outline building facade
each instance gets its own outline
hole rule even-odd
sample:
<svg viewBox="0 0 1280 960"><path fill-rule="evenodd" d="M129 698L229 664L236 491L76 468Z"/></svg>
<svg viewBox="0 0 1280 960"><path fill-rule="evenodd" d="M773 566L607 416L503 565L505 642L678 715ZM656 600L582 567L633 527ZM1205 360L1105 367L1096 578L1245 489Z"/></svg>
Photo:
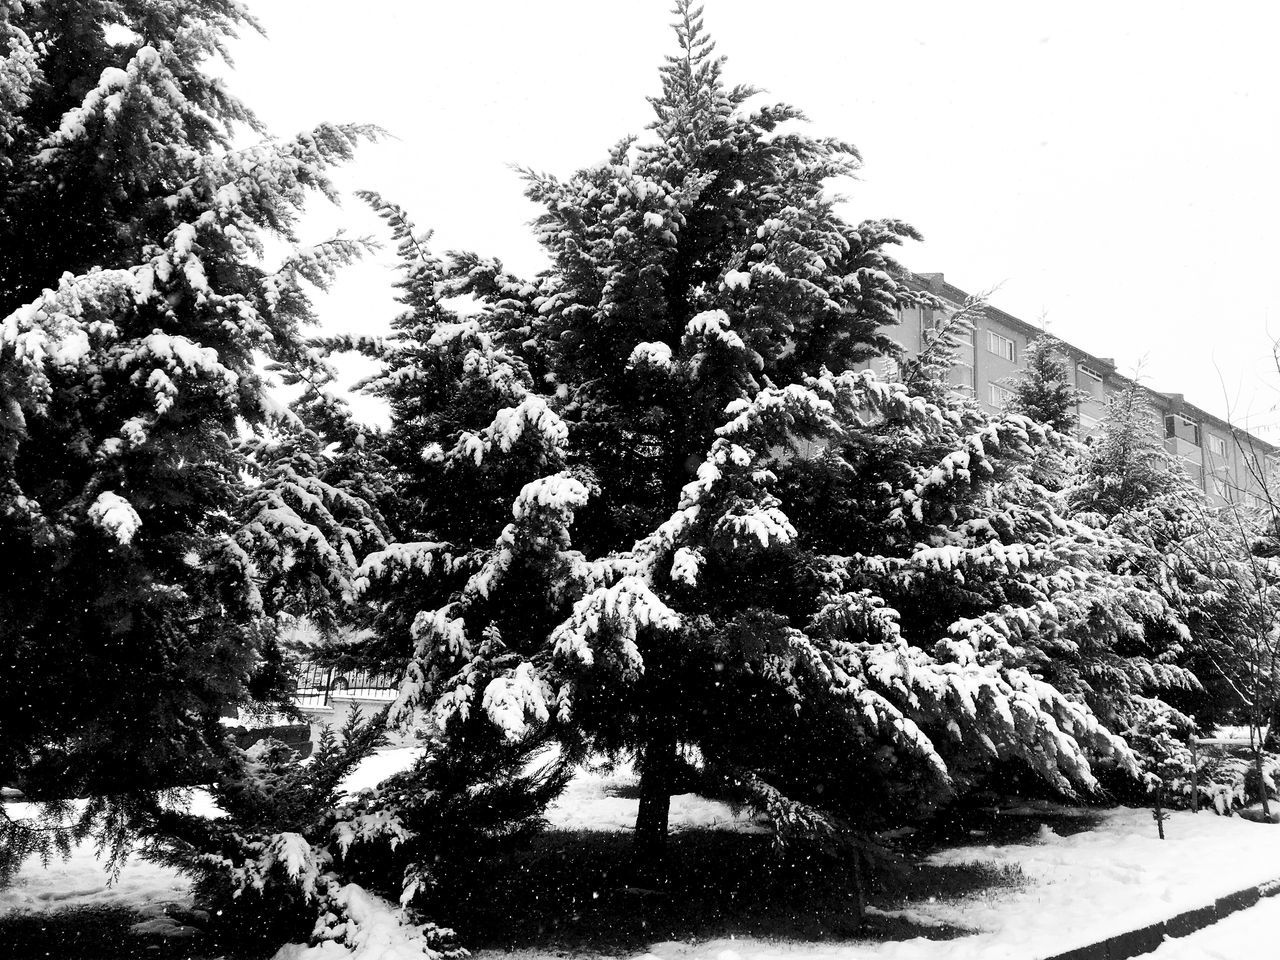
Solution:
<svg viewBox="0 0 1280 960"><path fill-rule="evenodd" d="M1181 394L1160 392L1140 384L1156 417L1152 427L1164 438L1165 447L1216 506L1235 502L1250 508L1260 505L1280 449L1223 419L1187 402ZM971 334L964 339L951 376L958 389L970 393L988 414L998 412L1009 398L1011 385L1025 368L1027 345L1045 332L1041 328L988 305ZM1109 396L1136 384L1117 372L1114 359L1097 357L1062 340L1068 363L1083 398L1077 408L1079 434L1086 439L1100 430ZM910 354L920 350L929 332L942 321L939 310L911 309L903 312L895 337ZM970 296L947 282L941 273L914 275L919 286L957 308Z"/></svg>

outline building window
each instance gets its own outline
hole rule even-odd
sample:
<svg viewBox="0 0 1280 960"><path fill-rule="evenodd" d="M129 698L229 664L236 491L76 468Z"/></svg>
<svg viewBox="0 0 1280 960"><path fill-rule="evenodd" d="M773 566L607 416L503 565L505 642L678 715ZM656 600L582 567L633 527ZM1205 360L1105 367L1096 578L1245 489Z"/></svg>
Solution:
<svg viewBox="0 0 1280 960"><path fill-rule="evenodd" d="M992 405L998 407L1003 407L1013 399L1013 392L1009 389L1001 385L992 382L989 386L989 400Z"/></svg>
<svg viewBox="0 0 1280 960"><path fill-rule="evenodd" d="M1173 414L1165 416L1165 434L1166 438L1176 437L1192 443L1197 446L1201 446L1201 430L1199 422L1180 414Z"/></svg>
<svg viewBox="0 0 1280 960"><path fill-rule="evenodd" d="M1084 364L1080 364L1078 367L1080 374L1094 382L1101 383L1103 379L1102 375Z"/></svg>
<svg viewBox="0 0 1280 960"><path fill-rule="evenodd" d="M1011 362L1016 362L1016 351L1014 341L992 331L988 331L988 351Z"/></svg>
<svg viewBox="0 0 1280 960"><path fill-rule="evenodd" d="M1180 417L1186 426L1190 429L1192 442L1199 447L1202 443L1201 436L1201 428L1199 423L1184 417Z"/></svg>
<svg viewBox="0 0 1280 960"><path fill-rule="evenodd" d="M1227 444L1225 439L1217 436L1210 435L1208 439L1210 452L1217 457L1225 458L1227 455Z"/></svg>

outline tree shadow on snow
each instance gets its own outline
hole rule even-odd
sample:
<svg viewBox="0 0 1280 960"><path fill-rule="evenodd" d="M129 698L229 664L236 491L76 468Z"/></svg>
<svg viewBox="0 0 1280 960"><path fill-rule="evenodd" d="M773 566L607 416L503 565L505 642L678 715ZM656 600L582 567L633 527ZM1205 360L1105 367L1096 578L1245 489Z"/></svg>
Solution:
<svg viewBox="0 0 1280 960"><path fill-rule="evenodd" d="M911 906L1018 882L1019 875L980 864L939 867L913 862L881 875L869 898L873 908L859 921L855 883L847 870L821 856L788 859L773 852L771 836L691 829L670 836L668 884L658 891L629 886L631 839L627 834L580 831L553 831L537 836L529 847L475 878L474 896L457 887L458 899L440 906L439 921L454 928L470 948L566 950L616 954L636 951L660 941L748 937L827 941L852 940L951 939L974 931L934 923Z"/></svg>
<svg viewBox="0 0 1280 960"><path fill-rule="evenodd" d="M242 960L238 955L230 955L201 935L190 939L135 934L129 928L145 918L132 909L112 906L75 907L49 912L18 912L0 916L0 955L6 960L214 960ZM246 955L244 960L257 960Z"/></svg>

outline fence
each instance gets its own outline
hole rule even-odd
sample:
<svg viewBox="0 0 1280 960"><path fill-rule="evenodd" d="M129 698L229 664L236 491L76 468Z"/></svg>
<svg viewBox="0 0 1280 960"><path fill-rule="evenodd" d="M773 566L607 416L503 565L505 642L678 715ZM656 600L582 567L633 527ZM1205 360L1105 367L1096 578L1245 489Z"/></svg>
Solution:
<svg viewBox="0 0 1280 960"><path fill-rule="evenodd" d="M297 706L315 708L329 706L333 698L392 701L397 695L399 683L398 677L388 673L379 673L361 670L347 670L305 662L297 672L297 683L294 699Z"/></svg>

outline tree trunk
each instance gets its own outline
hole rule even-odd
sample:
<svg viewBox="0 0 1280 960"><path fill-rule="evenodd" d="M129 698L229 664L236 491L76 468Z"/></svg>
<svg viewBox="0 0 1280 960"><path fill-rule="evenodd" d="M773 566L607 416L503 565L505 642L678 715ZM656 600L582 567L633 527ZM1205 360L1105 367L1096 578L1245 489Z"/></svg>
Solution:
<svg viewBox="0 0 1280 960"><path fill-rule="evenodd" d="M676 739L673 731L660 726L651 733L643 748L639 789L640 797L634 836L634 875L638 885L656 885L665 881L665 865L672 780L676 759Z"/></svg>
<svg viewBox="0 0 1280 960"><path fill-rule="evenodd" d="M1199 781L1198 748L1197 740L1193 733L1190 742L1191 768L1191 809L1194 815L1199 812Z"/></svg>
<svg viewBox="0 0 1280 960"><path fill-rule="evenodd" d="M1262 750L1256 747L1253 752L1254 756L1254 767L1260 793L1263 816L1270 822L1270 810L1265 780L1263 778Z"/></svg>

